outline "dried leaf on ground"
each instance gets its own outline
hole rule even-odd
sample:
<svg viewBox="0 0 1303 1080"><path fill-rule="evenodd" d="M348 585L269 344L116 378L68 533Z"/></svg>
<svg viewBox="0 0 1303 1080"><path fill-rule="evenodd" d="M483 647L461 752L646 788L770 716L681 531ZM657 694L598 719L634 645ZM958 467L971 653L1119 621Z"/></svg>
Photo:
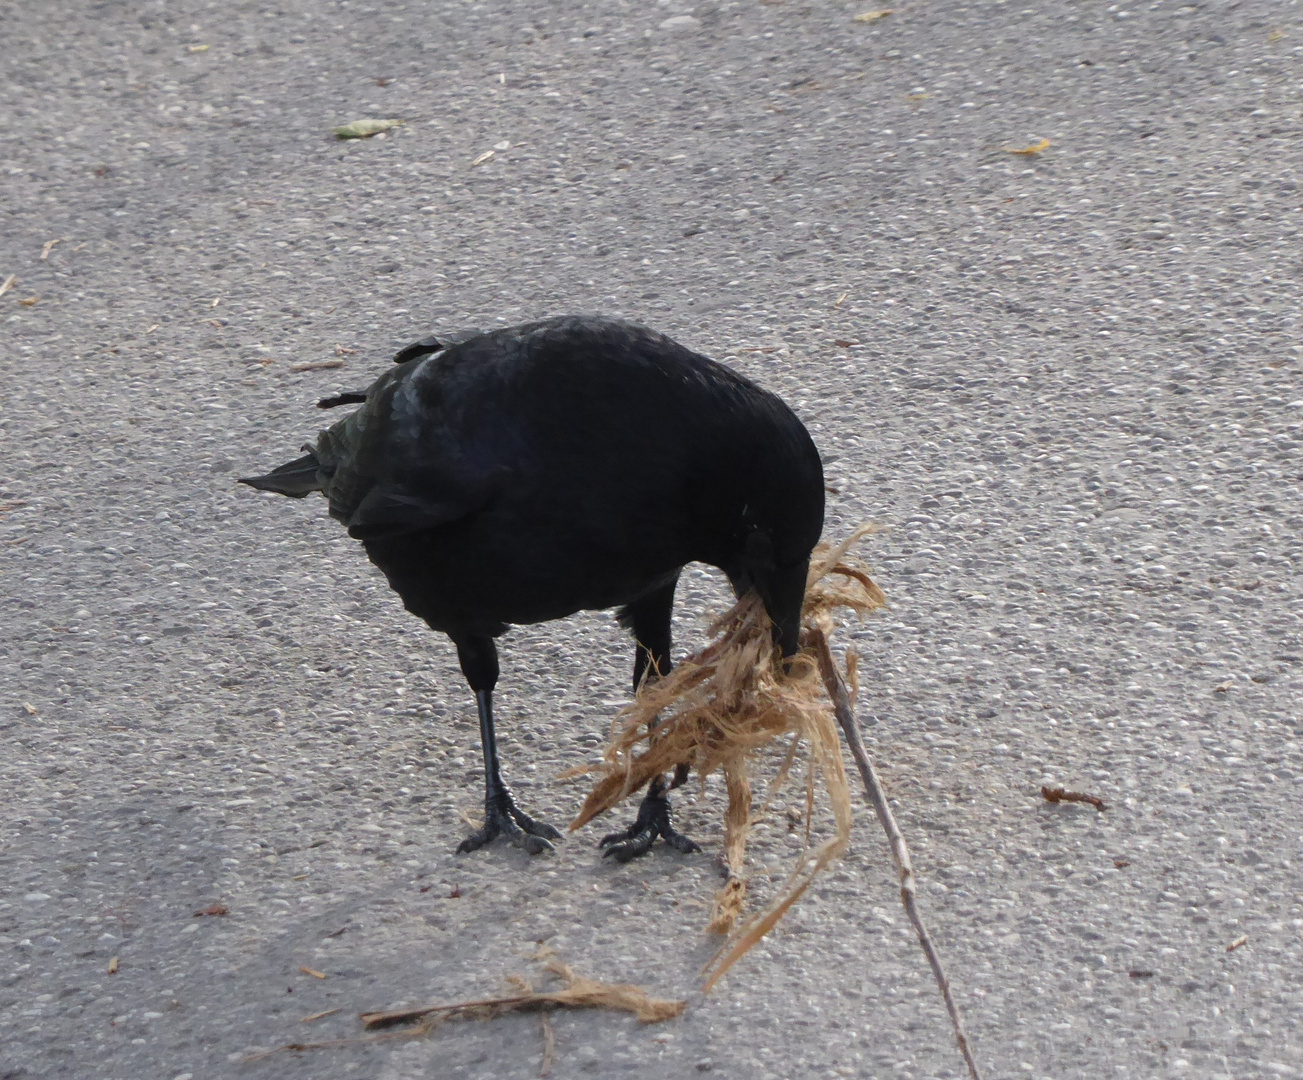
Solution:
<svg viewBox="0 0 1303 1080"><path fill-rule="evenodd" d="M17 302L23 306L30 307L36 305L39 301L40 297L36 295L21 299Z"/></svg>
<svg viewBox="0 0 1303 1080"><path fill-rule="evenodd" d="M496 154L494 150L489 150L476 157L471 163L471 167L473 168L486 163L495 158Z"/></svg>
<svg viewBox="0 0 1303 1080"><path fill-rule="evenodd" d="M1019 148L1009 147L1001 147L1004 151L1011 154L1027 156L1034 156L1039 154L1051 146L1051 141L1047 138L1043 138L1034 144L1024 147Z"/></svg>
<svg viewBox="0 0 1303 1080"><path fill-rule="evenodd" d="M194 912L194 917L213 917L224 916L229 913L229 908L225 905L219 903L215 903L203 909Z"/></svg>
<svg viewBox="0 0 1303 1080"><path fill-rule="evenodd" d="M331 129L332 133L340 140L369 138L375 135L403 125L405 121L398 119L361 119Z"/></svg>
<svg viewBox="0 0 1303 1080"><path fill-rule="evenodd" d="M10 274L0 285L0 296L2 296L13 288L17 284L19 280L16 275Z"/></svg>
<svg viewBox="0 0 1303 1080"><path fill-rule="evenodd" d="M324 980L328 977L325 973L302 965L299 969L300 972L320 980Z"/></svg>
<svg viewBox="0 0 1303 1080"><path fill-rule="evenodd" d="M1247 935L1243 935L1233 941L1226 946L1226 952L1231 952L1236 950L1247 943L1249 939Z"/></svg>
<svg viewBox="0 0 1303 1080"><path fill-rule="evenodd" d="M864 12L858 15L854 16L852 21L862 23L872 23L884 18L894 13L894 9L878 9Z"/></svg>

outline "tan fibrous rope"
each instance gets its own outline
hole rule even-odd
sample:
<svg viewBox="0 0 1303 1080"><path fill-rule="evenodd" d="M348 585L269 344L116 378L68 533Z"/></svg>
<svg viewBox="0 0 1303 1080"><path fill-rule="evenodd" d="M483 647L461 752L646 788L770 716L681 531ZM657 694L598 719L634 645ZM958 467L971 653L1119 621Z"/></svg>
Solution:
<svg viewBox="0 0 1303 1080"><path fill-rule="evenodd" d="M666 677L645 683L633 702L616 716L603 762L593 768L601 774L570 829L579 828L662 774L687 763L703 778L718 770L724 775L728 797L725 819L725 861L731 877L716 896L709 929L723 933L733 932L745 902L744 856L748 830L753 820L748 761L777 739L791 737L785 761L769 784L770 798L783 785L802 748L808 757L811 782L822 786L835 823L835 834L801 853L778 897L734 932L705 970L707 990L784 916L822 870L847 850L851 825L851 803L835 719L820 672L817 651L807 647L785 662L773 644L770 621L759 599L748 595L709 627L710 644L678 664ZM885 605L885 595L848 549L876 527L863 525L838 545L819 545L812 556L803 613L804 626L828 634L839 611L864 615ZM855 685L854 654L848 655L848 680Z"/></svg>

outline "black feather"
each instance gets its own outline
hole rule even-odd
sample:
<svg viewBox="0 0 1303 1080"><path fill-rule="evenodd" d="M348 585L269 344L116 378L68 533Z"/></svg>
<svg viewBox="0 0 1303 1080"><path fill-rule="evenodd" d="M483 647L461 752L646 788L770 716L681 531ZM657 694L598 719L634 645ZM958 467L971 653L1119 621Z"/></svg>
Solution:
<svg viewBox="0 0 1303 1080"><path fill-rule="evenodd" d="M272 491L294 498L301 498L313 492L323 490L319 478L320 464L314 453L310 452L301 458L281 466L262 476L242 478L237 481L262 490Z"/></svg>
<svg viewBox="0 0 1303 1080"><path fill-rule="evenodd" d="M317 408L325 410L347 405L364 403L368 392L362 389L361 391L344 392L334 396L318 399Z"/></svg>
<svg viewBox="0 0 1303 1080"><path fill-rule="evenodd" d="M405 347L395 354L393 363L400 364L441 351L446 345L436 337L430 336Z"/></svg>

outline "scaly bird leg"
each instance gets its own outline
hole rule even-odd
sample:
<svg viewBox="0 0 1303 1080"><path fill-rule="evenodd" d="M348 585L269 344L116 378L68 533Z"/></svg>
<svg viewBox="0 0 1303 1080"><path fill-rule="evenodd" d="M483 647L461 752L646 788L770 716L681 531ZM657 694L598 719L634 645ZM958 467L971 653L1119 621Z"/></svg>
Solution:
<svg viewBox="0 0 1303 1080"><path fill-rule="evenodd" d="M485 764L486 791L485 796L485 824L463 841L457 849L459 853L475 851L500 835L505 835L515 846L522 847L532 855L555 850L549 841L561 839L561 833L552 826L534 819L518 806L512 793L502 778L498 757L492 713L492 690L477 690L476 694Z"/></svg>

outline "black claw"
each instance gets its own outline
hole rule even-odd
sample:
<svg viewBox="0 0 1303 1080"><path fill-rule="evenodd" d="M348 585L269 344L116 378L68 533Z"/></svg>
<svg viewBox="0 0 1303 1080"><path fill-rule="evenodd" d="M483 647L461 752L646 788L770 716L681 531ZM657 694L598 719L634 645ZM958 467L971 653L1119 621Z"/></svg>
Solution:
<svg viewBox="0 0 1303 1080"><path fill-rule="evenodd" d="M662 836L670 845L683 854L689 854L702 851L701 846L686 835L676 832L671 829L662 829Z"/></svg>
<svg viewBox="0 0 1303 1080"><path fill-rule="evenodd" d="M652 781L639 809L635 822L627 829L609 834L600 841L599 847L604 848L603 857L612 857L622 863L646 854L651 848L657 836L661 836L675 849L685 854L700 851L700 846L673 828L670 802L665 794L667 786L664 778L658 776Z"/></svg>
<svg viewBox="0 0 1303 1080"><path fill-rule="evenodd" d="M468 853L484 846L500 835L505 835L514 846L521 847L532 855L555 850L549 841L561 839L561 833L552 826L534 819L520 809L510 791L504 787L501 791L486 798L485 824L458 845L457 853Z"/></svg>
<svg viewBox="0 0 1303 1080"><path fill-rule="evenodd" d="M537 834L525 834L520 844L531 856L547 852L554 852L555 848L548 840Z"/></svg>
<svg viewBox="0 0 1303 1080"><path fill-rule="evenodd" d="M513 801L509 801L507 808L508 812L520 828L529 835L547 840L562 840L562 833L554 827L547 823L538 821L519 808Z"/></svg>
<svg viewBox="0 0 1303 1080"><path fill-rule="evenodd" d="M498 833L496 828L492 828L486 824L486 826L467 837L460 843L457 849L457 853L462 854L472 852L483 846L495 838Z"/></svg>
<svg viewBox="0 0 1303 1080"><path fill-rule="evenodd" d="M619 863L625 863L637 857L643 856L652 848L657 832L653 829L649 828L626 838L612 842L603 853L603 857L614 857ZM613 839L609 836L607 840Z"/></svg>

